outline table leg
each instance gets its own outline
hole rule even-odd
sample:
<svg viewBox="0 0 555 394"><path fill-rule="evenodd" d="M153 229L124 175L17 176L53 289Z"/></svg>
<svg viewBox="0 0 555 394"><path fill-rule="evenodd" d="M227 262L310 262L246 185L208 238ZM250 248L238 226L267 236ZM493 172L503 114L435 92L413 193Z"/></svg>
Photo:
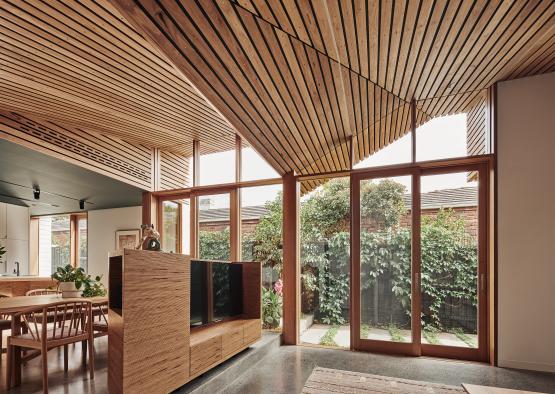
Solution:
<svg viewBox="0 0 555 394"><path fill-rule="evenodd" d="M84 371L86 371L87 359L87 341L85 340L81 342L82 346L82 366ZM85 316L81 316L81 327L85 327L86 318Z"/></svg>
<svg viewBox="0 0 555 394"><path fill-rule="evenodd" d="M12 381L12 386L19 386L21 383L21 349L19 346L15 346L12 348L13 352ZM11 321L11 335L17 335L21 334L21 320L19 316L12 316Z"/></svg>
<svg viewBox="0 0 555 394"><path fill-rule="evenodd" d="M83 341L81 341L82 349L82 364L83 370L86 370L87 360L86 356L87 352L87 341L85 340Z"/></svg>

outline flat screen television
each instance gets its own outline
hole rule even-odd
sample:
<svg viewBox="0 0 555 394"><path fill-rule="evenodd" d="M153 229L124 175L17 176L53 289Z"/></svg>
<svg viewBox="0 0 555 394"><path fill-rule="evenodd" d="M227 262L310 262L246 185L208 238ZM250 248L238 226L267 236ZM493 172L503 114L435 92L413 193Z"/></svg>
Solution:
<svg viewBox="0 0 555 394"><path fill-rule="evenodd" d="M223 320L243 314L242 279L242 265L222 262L196 261L194 259L191 263L191 277L190 318L190 323L191 327L198 327L206 324Z"/></svg>

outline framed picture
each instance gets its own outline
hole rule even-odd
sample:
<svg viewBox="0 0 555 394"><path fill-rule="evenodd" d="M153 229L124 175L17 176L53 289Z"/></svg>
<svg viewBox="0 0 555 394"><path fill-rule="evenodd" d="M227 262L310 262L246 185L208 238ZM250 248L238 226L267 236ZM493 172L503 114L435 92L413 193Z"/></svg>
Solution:
<svg viewBox="0 0 555 394"><path fill-rule="evenodd" d="M120 251L124 249L135 249L138 244L140 240L140 229L134 230L122 230L116 231L116 250Z"/></svg>

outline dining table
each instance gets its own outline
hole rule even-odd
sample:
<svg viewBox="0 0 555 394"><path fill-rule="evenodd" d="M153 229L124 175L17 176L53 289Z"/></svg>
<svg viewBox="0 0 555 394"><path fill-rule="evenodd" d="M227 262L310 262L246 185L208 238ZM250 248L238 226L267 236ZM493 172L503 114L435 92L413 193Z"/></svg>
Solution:
<svg viewBox="0 0 555 394"><path fill-rule="evenodd" d="M67 302L88 300L91 301L93 307L103 305L108 302L108 297L98 297L62 298L62 294L50 294L46 295L26 296L5 297L0 299L0 315L9 315L11 318L11 335L17 335L21 334L21 317L17 314L30 308L39 307L62 301ZM14 362L12 370L12 386L17 386L21 384L21 374L22 358L20 348L16 348L14 355Z"/></svg>

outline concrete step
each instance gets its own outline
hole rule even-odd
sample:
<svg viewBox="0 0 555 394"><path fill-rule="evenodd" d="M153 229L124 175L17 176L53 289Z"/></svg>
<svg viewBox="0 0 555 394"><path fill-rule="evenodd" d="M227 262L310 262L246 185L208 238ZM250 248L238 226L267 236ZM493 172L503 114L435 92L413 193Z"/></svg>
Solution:
<svg viewBox="0 0 555 394"><path fill-rule="evenodd" d="M281 334L270 332L264 332L261 339L256 343L247 349L231 358L185 385L176 391L176 393L213 394L222 391L228 386L244 372L249 370L264 357L273 352L278 350L281 344Z"/></svg>

